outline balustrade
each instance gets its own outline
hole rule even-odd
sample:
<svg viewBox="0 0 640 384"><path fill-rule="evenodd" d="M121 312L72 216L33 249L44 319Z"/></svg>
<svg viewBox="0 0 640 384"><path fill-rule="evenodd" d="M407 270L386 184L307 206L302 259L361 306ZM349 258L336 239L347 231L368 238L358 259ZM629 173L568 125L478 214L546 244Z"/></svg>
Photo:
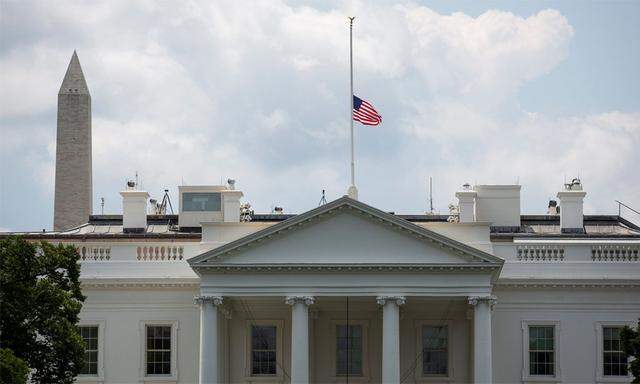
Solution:
<svg viewBox="0 0 640 384"><path fill-rule="evenodd" d="M565 250L563 246L555 245L527 244L529 245L521 245L517 246L517 257L519 261L536 262L536 261L543 262L563 262L565 258Z"/></svg>
<svg viewBox="0 0 640 384"><path fill-rule="evenodd" d="M626 245L605 244L601 245L594 245L591 247L592 257L592 261L601 262L636 262L640 261L640 245Z"/></svg>

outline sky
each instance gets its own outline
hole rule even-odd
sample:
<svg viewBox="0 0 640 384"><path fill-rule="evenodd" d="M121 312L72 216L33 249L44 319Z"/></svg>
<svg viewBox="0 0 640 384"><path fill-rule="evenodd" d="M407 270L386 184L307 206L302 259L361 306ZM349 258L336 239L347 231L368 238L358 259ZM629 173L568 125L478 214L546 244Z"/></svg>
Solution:
<svg viewBox="0 0 640 384"><path fill-rule="evenodd" d="M354 93L373 104L384 119L378 127L355 126L356 183L361 201L387 211L419 214L428 210L428 178L433 177L434 207L444 215L461 184L522 184L521 205L524 214L542 214L565 181L579 176L586 191L585 214L617 214L617 199L640 211L640 2L634 1L345 1L255 1L239 3L235 1L0 1L0 230L36 230L52 228L54 182L57 93L74 49L78 54L92 96L93 128L93 212L121 213L120 189L138 173L141 187L158 199L167 187L177 207L177 185L215 184L232 177L256 212L265 213L280 205L286 213L300 213L317 206L324 188L329 201L345 195L349 182L349 34L347 16L354 15ZM640 223L640 217L624 210L623 216Z"/></svg>

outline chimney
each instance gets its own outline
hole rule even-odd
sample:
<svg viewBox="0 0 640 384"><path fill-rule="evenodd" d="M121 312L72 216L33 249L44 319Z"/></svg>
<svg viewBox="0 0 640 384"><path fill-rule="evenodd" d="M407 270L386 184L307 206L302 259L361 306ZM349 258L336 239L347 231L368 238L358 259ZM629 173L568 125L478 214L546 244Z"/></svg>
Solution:
<svg viewBox="0 0 640 384"><path fill-rule="evenodd" d="M467 183L463 185L462 190L456 192L456 196L459 202L458 206L459 216L459 222L463 223L476 221L475 218L475 200L477 195L476 191L472 190L470 185Z"/></svg>
<svg viewBox="0 0 640 384"><path fill-rule="evenodd" d="M584 233L583 214L583 200L586 195L582 188L581 182L578 178L574 178L571 183L565 184L565 190L557 193L557 196L560 201L560 225L562 233Z"/></svg>
<svg viewBox="0 0 640 384"><path fill-rule="evenodd" d="M476 202L476 220L482 222L490 222L491 226L511 231L519 231L521 223L520 220L520 195L521 185L476 185L474 188L477 193Z"/></svg>
<svg viewBox="0 0 640 384"><path fill-rule="evenodd" d="M150 195L145 191L135 190L135 183L129 182L127 190L119 192L123 199L123 231L131 233L144 232L147 227L147 201Z"/></svg>
<svg viewBox="0 0 640 384"><path fill-rule="evenodd" d="M243 195L242 192L234 189L230 189L222 192L223 204L223 222L240 222L240 200Z"/></svg>

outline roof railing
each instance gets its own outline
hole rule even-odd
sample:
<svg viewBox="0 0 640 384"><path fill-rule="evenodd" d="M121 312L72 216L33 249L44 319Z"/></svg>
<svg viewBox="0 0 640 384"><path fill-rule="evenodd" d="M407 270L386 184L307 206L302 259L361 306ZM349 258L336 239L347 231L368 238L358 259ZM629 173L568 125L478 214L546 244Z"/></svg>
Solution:
<svg viewBox="0 0 640 384"><path fill-rule="evenodd" d="M622 207L624 207L638 215L640 218L640 212L634 209L626 204L621 202L617 200L614 201L617 203L618 203L618 216L621 217L622 217L621 212L622 214Z"/></svg>

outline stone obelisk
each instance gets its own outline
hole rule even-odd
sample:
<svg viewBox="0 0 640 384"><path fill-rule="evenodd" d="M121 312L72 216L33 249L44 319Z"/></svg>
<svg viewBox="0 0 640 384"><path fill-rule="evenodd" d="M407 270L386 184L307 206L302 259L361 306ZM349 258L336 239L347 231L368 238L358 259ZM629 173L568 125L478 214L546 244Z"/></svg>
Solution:
<svg viewBox="0 0 640 384"><path fill-rule="evenodd" d="M74 51L58 95L56 155L55 191L54 214L54 230L65 230L87 223L92 210L92 149L91 126L91 97L76 52Z"/></svg>

